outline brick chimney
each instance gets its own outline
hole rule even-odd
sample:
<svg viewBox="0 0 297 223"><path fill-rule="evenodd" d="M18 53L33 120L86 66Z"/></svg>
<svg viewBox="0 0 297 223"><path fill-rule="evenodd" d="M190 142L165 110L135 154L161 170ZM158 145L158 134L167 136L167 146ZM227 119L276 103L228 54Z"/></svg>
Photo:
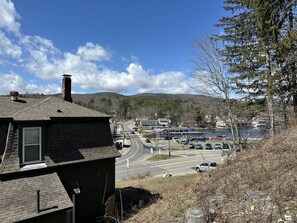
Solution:
<svg viewBox="0 0 297 223"><path fill-rule="evenodd" d="M71 91L71 75L64 74L63 76L62 85L62 97L65 101L72 102Z"/></svg>

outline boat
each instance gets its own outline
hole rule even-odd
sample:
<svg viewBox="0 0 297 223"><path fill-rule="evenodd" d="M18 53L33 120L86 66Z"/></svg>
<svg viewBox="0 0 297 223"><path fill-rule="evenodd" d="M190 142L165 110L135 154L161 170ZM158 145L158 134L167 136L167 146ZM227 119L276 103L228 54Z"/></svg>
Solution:
<svg viewBox="0 0 297 223"><path fill-rule="evenodd" d="M229 126L225 123L227 122L222 121L218 121L217 123L216 121L216 128L228 128Z"/></svg>
<svg viewBox="0 0 297 223"><path fill-rule="evenodd" d="M268 123L266 120L256 120L251 123L252 127L266 127Z"/></svg>

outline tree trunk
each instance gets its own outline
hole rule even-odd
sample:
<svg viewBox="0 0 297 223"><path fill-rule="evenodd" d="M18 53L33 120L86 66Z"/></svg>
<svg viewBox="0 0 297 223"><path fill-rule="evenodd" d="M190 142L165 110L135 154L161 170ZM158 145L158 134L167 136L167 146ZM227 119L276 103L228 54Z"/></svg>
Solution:
<svg viewBox="0 0 297 223"><path fill-rule="evenodd" d="M269 49L267 46L266 55L266 61L267 79L267 85L268 83L267 90L267 102L268 110L270 125L270 136L272 136L272 138L275 134L275 128L274 117L273 98L273 76L273 72L271 68L271 64L270 61L271 61Z"/></svg>
<svg viewBox="0 0 297 223"><path fill-rule="evenodd" d="M226 100L227 104L229 117L231 124L231 130L233 142L233 148L236 154L237 148L238 146L239 148L239 150L242 151L241 137L240 134L236 120L233 114L233 110L232 110L228 96L226 96Z"/></svg>
<svg viewBox="0 0 297 223"><path fill-rule="evenodd" d="M234 126L231 113L230 114L230 110L227 112L229 113L229 117L231 126L230 125L232 137L232 150L235 151L235 155L236 153L236 138L234 130Z"/></svg>
<svg viewBox="0 0 297 223"><path fill-rule="evenodd" d="M283 99L282 102L282 109L283 115L284 127L286 128L287 127L289 122L287 112L287 105L285 101Z"/></svg>
<svg viewBox="0 0 297 223"><path fill-rule="evenodd" d="M239 152L240 151L242 151L243 150L242 145L241 135L239 130L238 125L234 117L234 125L236 134L238 141Z"/></svg>
<svg viewBox="0 0 297 223"><path fill-rule="evenodd" d="M268 105L268 109L270 124L270 136L272 136L272 138L275 134L275 127L274 116L273 101L273 95L269 94L268 97L267 101Z"/></svg>
<svg viewBox="0 0 297 223"><path fill-rule="evenodd" d="M297 94L295 93L294 93L292 98L292 102L294 114L295 119L297 119ZM295 86L294 88L296 88L296 83Z"/></svg>

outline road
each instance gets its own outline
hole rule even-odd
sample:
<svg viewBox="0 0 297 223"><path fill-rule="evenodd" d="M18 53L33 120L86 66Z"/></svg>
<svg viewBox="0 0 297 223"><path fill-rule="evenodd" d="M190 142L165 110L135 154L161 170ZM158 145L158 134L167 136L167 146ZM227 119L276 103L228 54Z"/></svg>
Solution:
<svg viewBox="0 0 297 223"><path fill-rule="evenodd" d="M116 160L116 181L129 178L134 177L149 175L162 175L168 173L174 175L178 175L192 173L196 172L194 168L197 164L203 161L203 159L208 160L215 161L219 163L221 162L221 150L196 150L192 149L184 150L177 150L171 151L171 155L178 155L180 158L176 158L167 160L159 160L151 162L146 161L147 158L152 155L151 150L153 146L152 144L145 143L144 139L140 136L135 134L130 134L132 127L131 123L127 123L123 126L126 131L126 137L130 137L131 146L129 149L125 149L124 155ZM162 154L168 154L168 150L165 149L160 150ZM160 151L154 149L153 153L155 154Z"/></svg>

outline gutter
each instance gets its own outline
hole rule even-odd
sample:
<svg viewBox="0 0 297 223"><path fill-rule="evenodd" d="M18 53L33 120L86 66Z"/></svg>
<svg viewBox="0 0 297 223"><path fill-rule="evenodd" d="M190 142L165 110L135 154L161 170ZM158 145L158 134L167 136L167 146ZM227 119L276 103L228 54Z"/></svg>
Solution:
<svg viewBox="0 0 297 223"><path fill-rule="evenodd" d="M5 148L3 155L2 161L0 165L0 174L2 173L5 167L7 160L7 154L6 156L9 145L10 147L9 143L10 145L12 138L13 140L13 125L10 121L8 128L6 141Z"/></svg>

